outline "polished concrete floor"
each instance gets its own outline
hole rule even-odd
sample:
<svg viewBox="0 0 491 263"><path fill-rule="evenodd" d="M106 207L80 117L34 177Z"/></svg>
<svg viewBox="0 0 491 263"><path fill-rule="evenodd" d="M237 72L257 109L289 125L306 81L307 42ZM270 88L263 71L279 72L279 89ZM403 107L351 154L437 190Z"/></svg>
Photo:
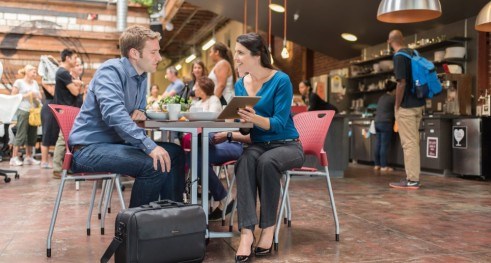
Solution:
<svg viewBox="0 0 491 263"><path fill-rule="evenodd" d="M293 215L292 228L281 228L279 251L266 258L252 258L258 262L453 262L491 262L491 182L422 174L422 187L415 191L389 189L388 182L403 178L403 172L399 171L383 174L374 171L368 166L354 165L349 167L344 178L332 179L341 227L341 242L335 242L333 219L327 200L324 178L294 178L291 185ZM105 236L98 233L99 221L96 214L92 217L92 236L86 236L85 223L91 187L89 183L83 182L78 192L73 182L67 184L53 238L52 249L52 258L46 258L46 238L59 180L51 179L51 170L42 170L32 165L18 168L21 178L7 183L0 181L0 262L97 262L114 235L115 212L108 215ZM239 238L225 239L212 239L208 245L205 262L232 262ZM218 221L210 225L211 229L227 231ZM118 210L117 196L113 194L113 212ZM8 168L8 161L0 162L0 168ZM130 188L123 192L128 203Z"/></svg>

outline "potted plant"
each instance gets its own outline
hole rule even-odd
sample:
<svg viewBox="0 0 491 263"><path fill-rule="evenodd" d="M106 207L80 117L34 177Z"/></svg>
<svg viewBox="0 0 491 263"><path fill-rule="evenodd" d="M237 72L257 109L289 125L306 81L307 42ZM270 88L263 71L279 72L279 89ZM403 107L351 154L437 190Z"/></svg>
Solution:
<svg viewBox="0 0 491 263"><path fill-rule="evenodd" d="M175 95L173 96L164 98L159 101L159 105L162 110L163 111L167 111L163 109L165 109L166 105L171 104L180 104L181 108L181 111L188 111L188 110L190 106L191 100L184 98L179 95Z"/></svg>

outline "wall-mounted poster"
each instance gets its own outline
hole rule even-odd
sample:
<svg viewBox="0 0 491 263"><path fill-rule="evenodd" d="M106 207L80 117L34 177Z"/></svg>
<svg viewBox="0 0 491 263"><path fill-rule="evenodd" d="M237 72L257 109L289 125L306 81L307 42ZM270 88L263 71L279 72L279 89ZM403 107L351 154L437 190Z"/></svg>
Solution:
<svg viewBox="0 0 491 263"><path fill-rule="evenodd" d="M467 126L453 126L452 129L452 135L453 139L452 148L456 148L467 149Z"/></svg>
<svg viewBox="0 0 491 263"><path fill-rule="evenodd" d="M313 91L317 93L319 96L321 98L326 101L327 101L327 97L328 89L327 91L328 83L328 75L326 74L324 75L323 75L312 77L311 82L313 89Z"/></svg>
<svg viewBox="0 0 491 263"><path fill-rule="evenodd" d="M433 158L437 159L438 157L438 137L427 137L427 143L426 154L427 158Z"/></svg>
<svg viewBox="0 0 491 263"><path fill-rule="evenodd" d="M340 94L345 95L346 90L343 85L343 78L339 75L335 75L330 77L330 83L331 93L334 94Z"/></svg>

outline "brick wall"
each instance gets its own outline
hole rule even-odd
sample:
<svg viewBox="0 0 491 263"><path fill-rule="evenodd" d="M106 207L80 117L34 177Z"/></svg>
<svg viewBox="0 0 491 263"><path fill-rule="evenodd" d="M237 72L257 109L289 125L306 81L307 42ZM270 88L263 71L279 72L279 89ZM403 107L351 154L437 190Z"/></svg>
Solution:
<svg viewBox="0 0 491 263"><path fill-rule="evenodd" d="M38 66L40 55L50 55L59 60L61 51L65 48L72 48L78 51L84 63L84 72L83 81L88 83L96 69L105 61L110 58L119 57L119 34L116 28L116 6L112 4L89 2L68 2L57 0L2 0L0 11L0 60L3 64L4 73L0 82L0 88L10 87L17 77L17 70L28 64ZM149 18L145 8L130 6L128 10L128 26L136 24L149 25Z"/></svg>
<svg viewBox="0 0 491 263"><path fill-rule="evenodd" d="M317 76L325 74L329 74L329 71L342 68L349 67L349 61L359 58L352 58L344 60L338 60L334 58L330 57L319 52L314 52L313 61L313 76Z"/></svg>

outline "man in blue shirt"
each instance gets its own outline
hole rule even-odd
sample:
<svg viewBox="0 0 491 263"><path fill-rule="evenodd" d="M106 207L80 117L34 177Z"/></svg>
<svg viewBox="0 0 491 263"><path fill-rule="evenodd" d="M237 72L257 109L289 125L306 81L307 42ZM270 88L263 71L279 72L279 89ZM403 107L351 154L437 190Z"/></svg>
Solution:
<svg viewBox="0 0 491 263"><path fill-rule="evenodd" d="M145 130L137 126L136 121L145 121L146 117L144 110L146 106L147 72L155 72L161 57L159 53L159 46L160 34L141 26L133 26L126 29L120 38L121 59L111 59L102 64L95 74L88 88L86 99L76 120L69 138L69 144L74 153L71 167L74 172L99 172L104 171L128 175L135 178L129 207L136 207L157 200L159 196L163 199L169 199L181 201L184 190L184 153L180 146L170 143L157 144L146 136Z"/></svg>
<svg viewBox="0 0 491 263"><path fill-rule="evenodd" d="M166 73L165 77L171 82L167 87L165 91L162 95L162 99L163 98L171 97L175 95L180 95L181 97L185 86L182 80L177 77L178 72L176 68L172 66L166 69Z"/></svg>

